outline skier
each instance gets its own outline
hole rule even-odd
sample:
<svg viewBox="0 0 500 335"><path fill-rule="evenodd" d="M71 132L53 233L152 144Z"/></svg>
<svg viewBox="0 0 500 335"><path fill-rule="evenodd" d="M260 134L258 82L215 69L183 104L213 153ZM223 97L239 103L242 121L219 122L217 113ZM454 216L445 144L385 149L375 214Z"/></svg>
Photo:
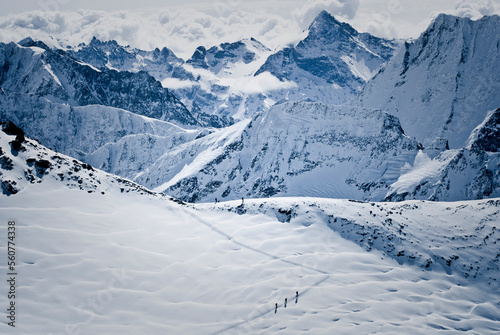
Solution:
<svg viewBox="0 0 500 335"><path fill-rule="evenodd" d="M244 198L242 196L242 206L244 203Z"/></svg>
<svg viewBox="0 0 500 335"><path fill-rule="evenodd" d="M287 298L285 298L284 306L286 309L287 305Z"/></svg>
<svg viewBox="0 0 500 335"><path fill-rule="evenodd" d="M297 305L299 293L297 292L299 291L296 291L295 302Z"/></svg>
<svg viewBox="0 0 500 335"><path fill-rule="evenodd" d="M278 304L276 302L275 305L275 313L277 313Z"/></svg>

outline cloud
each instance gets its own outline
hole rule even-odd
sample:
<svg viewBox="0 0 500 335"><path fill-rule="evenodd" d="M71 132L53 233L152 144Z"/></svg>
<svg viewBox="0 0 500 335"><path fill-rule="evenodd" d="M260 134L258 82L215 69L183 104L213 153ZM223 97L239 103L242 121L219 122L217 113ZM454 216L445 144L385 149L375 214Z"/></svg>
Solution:
<svg viewBox="0 0 500 335"><path fill-rule="evenodd" d="M93 36L103 40L113 39L122 44L148 50L165 46L171 49L180 57L189 58L197 47L201 45L208 47L225 42L232 42L247 38L254 37L270 48L274 48L279 45L300 33L300 28L291 20L287 20L278 14L264 11L253 11L243 10L225 11L223 16L217 16L217 12L210 8L164 8L155 10L146 10L131 12L110 12L94 10L80 10L72 12L53 12L40 10L11 15L6 17L0 17L0 34L1 42L18 41L28 36L37 39L48 40L53 37L71 45L77 45L83 42L89 43Z"/></svg>
<svg viewBox="0 0 500 335"><path fill-rule="evenodd" d="M241 79L226 79L225 84L229 85L233 91L240 92L246 94L255 94L264 93L276 90L287 89L293 88L297 86L295 82L285 81L283 82L268 72L264 72L256 76L252 76Z"/></svg>
<svg viewBox="0 0 500 335"><path fill-rule="evenodd" d="M485 15L490 15L495 13L495 7L492 0L460 0L455 3L455 9L454 14L458 16L471 18L472 19L478 19Z"/></svg>
<svg viewBox="0 0 500 335"><path fill-rule="evenodd" d="M186 80L180 80L176 78L165 78L161 83L163 87L170 89L181 89L190 88L197 84L198 83L192 81Z"/></svg>
<svg viewBox="0 0 500 335"><path fill-rule="evenodd" d="M322 10L325 10L333 15L346 19L353 19L356 15L358 11L360 3L360 0L309 0L303 7L292 12L295 19L302 28L306 28Z"/></svg>
<svg viewBox="0 0 500 335"><path fill-rule="evenodd" d="M89 43L94 35L101 40L113 39L122 44L148 50L165 46L174 51L176 55L185 59L189 58L197 47L202 45L208 48L224 42L232 42L247 38L254 37L271 49L298 42L304 29L308 27L321 10L326 10L343 21L347 21L360 31L367 32L383 37L417 37L430 23L429 13L435 11L453 13L471 17L500 11L494 0L447 0L445 9L442 1L426 0L407 2L399 0L310 0L305 3L301 0L261 1L218 0L194 5L184 4L178 7L168 7L130 11L121 11L83 10L56 12L38 10L5 16L0 16L0 42L19 41L28 36L46 41L58 46L77 45L83 42Z"/></svg>

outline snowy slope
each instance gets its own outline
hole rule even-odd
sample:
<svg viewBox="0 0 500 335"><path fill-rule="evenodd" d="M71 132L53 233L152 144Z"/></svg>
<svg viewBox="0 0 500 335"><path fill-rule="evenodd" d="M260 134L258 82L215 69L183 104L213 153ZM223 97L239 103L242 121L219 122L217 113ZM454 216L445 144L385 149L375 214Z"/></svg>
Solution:
<svg viewBox="0 0 500 335"><path fill-rule="evenodd" d="M170 150L135 180L152 189L165 192L187 201L212 201L216 197L226 199L237 199L243 197L269 197L277 195L296 196L315 196L341 198L369 198L382 199L386 194L388 185L397 180L400 169L406 162L412 162L419 146L416 142L405 136L397 119L381 111L341 106L331 106L307 101L274 105L268 112L197 140L183 144Z"/></svg>
<svg viewBox="0 0 500 335"><path fill-rule="evenodd" d="M85 163L47 148L37 141L26 137L23 130L11 122L1 122L0 127L0 177L2 196L8 196L15 195L31 185L43 183L51 184L72 189L76 189L90 193L104 194L111 191L118 192L136 192L140 194L152 194L152 192L141 186L114 175L108 174Z"/></svg>
<svg viewBox="0 0 500 335"><path fill-rule="evenodd" d="M7 221L16 221L17 318L15 331L25 334L91 333L96 334L339 334L365 333L432 334L466 332L492 335L500 331L500 297L497 292L499 235L497 227L499 199L453 203L408 202L397 204L363 203L340 200L298 198L246 201L242 207L238 201L213 205L186 206L68 158L27 139L21 142L22 149L14 152L10 143L17 137L0 132L1 155L12 160L12 169L1 167L2 181L31 170L35 182L24 182L18 193L7 196L0 193L0 234L7 236ZM1 332L10 333L6 311L2 311ZM7 292L7 281L1 280L0 291ZM4 256L0 262L3 273L8 268ZM34 170L46 167L46 160L51 166L35 175ZM6 253L5 242L1 239L0 250Z"/></svg>
<svg viewBox="0 0 500 335"><path fill-rule="evenodd" d="M468 144L465 148L441 151L437 154L431 150L421 151L416 157L414 163L403 168L400 178L391 187L386 200L421 199L428 199L436 201L478 199L500 196L500 156L499 152L500 126L500 109L489 112L484 121L474 129L468 140Z"/></svg>
<svg viewBox="0 0 500 335"><path fill-rule="evenodd" d="M398 117L408 135L415 137L427 147L436 137L446 138L451 148L456 149L464 147L471 131L483 121L488 111L498 108L500 104L500 83L498 79L500 75L500 17L496 15L483 17L477 21L441 14L418 39L410 43L406 43L404 48L398 53L378 75L369 82L359 96L359 104L371 108L380 108Z"/></svg>

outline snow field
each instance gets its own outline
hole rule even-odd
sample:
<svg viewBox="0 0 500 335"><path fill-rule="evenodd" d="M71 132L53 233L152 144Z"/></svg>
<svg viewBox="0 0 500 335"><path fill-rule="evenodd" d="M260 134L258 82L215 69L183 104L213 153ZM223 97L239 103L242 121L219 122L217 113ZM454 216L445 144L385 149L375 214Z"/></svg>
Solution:
<svg viewBox="0 0 500 335"><path fill-rule="evenodd" d="M367 252L361 247L343 238L314 216L304 216L290 222L280 222L274 215L258 213L236 214L205 204L192 208L154 197L110 191L103 195L61 188L55 180L47 180L41 184L29 185L16 195L2 198L0 204L1 236L6 236L6 221L15 219L18 227L18 331L23 334L310 334L394 333L417 334L450 333L469 330L471 334L492 334L500 329L497 295L481 286L468 283L461 277L441 271L425 271L413 266L403 265L377 251ZM242 202L222 203L233 210ZM6 281L1 281L0 290L6 292ZM2 258L0 266L6 269L6 260ZM301 294L295 304L295 290ZM284 297L288 297L288 306L284 308ZM280 304L275 314L274 303Z"/></svg>

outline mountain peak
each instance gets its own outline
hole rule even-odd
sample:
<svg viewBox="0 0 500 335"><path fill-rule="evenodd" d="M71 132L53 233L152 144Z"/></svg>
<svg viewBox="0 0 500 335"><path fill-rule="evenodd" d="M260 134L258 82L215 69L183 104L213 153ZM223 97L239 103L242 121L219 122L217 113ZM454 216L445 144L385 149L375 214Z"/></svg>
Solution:
<svg viewBox="0 0 500 335"><path fill-rule="evenodd" d="M472 23L476 21L489 22L495 22L500 23L500 16L496 15L497 14L491 15L486 15L480 18L481 19L474 20L468 17L462 17L444 13L440 13L433 21L429 27L426 31L431 31L436 29L436 28L444 26L445 27L469 25L474 24Z"/></svg>
<svg viewBox="0 0 500 335"><path fill-rule="evenodd" d="M313 24L316 22L321 22L319 23L325 22L329 22L331 21L339 23L332 14L331 14L325 10L322 10L315 18L312 23Z"/></svg>
<svg viewBox="0 0 500 335"><path fill-rule="evenodd" d="M17 43L19 45L23 47L37 47L41 48L45 50L50 50L49 46L47 46L44 42L40 41L36 41L34 40L30 37L27 37Z"/></svg>
<svg viewBox="0 0 500 335"><path fill-rule="evenodd" d="M116 40L112 40L104 41L99 40L96 36L93 36L92 40L90 41L89 46L102 46L107 45L105 46L119 47L119 46Z"/></svg>
<svg viewBox="0 0 500 335"><path fill-rule="evenodd" d="M353 35L355 36L359 34L354 28L347 23L342 22L338 21L335 17L328 12L323 9L316 17L308 28L309 32L309 36L316 37L321 37L330 39L336 36L349 35Z"/></svg>

